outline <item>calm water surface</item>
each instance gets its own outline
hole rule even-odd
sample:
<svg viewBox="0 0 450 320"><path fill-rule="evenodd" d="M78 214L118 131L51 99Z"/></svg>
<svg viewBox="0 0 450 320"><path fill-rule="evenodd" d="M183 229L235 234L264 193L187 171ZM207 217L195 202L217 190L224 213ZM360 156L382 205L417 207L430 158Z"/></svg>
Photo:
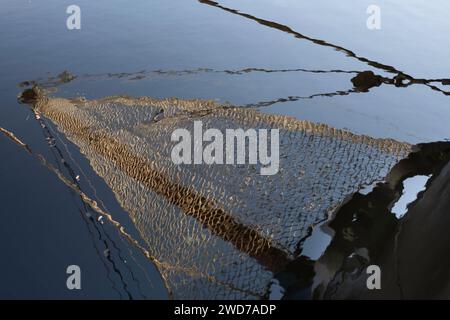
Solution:
<svg viewBox="0 0 450 320"><path fill-rule="evenodd" d="M68 97L83 96L89 99L120 94L140 96L214 99L236 105L258 106L263 111L324 123L360 134L415 143L450 139L450 105L449 86L428 80L450 78L450 33L450 3L446 1L376 1L382 11L382 30L368 30L366 8L374 1L300 1L296 0L198 1L137 0L132 3L118 0L76 1L82 11L82 30L68 31L65 25L67 7L75 1L51 0L1 0L0 9L0 126L12 132L56 164L62 161L48 146L44 132L27 107L17 103L16 98L22 89L17 84L29 80L36 80L42 83L66 70L78 78L59 87L56 95ZM167 294L155 267L121 240L114 228L106 225L97 230L81 212L82 205L77 197L61 186L59 181L10 141L1 138L0 192L2 221L0 228L2 256L0 266L0 298L28 297L33 298L166 298ZM80 183L103 200L108 208L135 238L139 236L127 214L116 201L112 193L74 146L64 140L76 172L84 172L90 183L81 177ZM351 79L361 72L369 70L385 79L392 79L401 73L422 81L399 87L387 82L363 92L354 89ZM83 271L83 291L68 291L65 286L65 268L71 264L79 264Z"/></svg>

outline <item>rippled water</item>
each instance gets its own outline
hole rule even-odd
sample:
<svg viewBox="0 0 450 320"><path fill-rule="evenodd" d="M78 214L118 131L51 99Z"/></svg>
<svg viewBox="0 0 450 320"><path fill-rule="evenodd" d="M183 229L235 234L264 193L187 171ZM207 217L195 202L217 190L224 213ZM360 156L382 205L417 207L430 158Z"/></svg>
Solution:
<svg viewBox="0 0 450 320"><path fill-rule="evenodd" d="M378 1L382 15L381 30L368 30L366 9L373 1L306 1L284 0L222 1L146 1L76 0L82 11L82 29L70 31L66 28L66 9L73 1L50 0L42 1L2 0L0 15L0 126L9 130L57 164L61 162L59 155L48 148L45 133L27 106L18 104L15 97L24 89L17 86L21 82L35 80L44 85L57 87L56 95L66 97L83 96L89 99L118 94L140 96L212 99L233 104L258 106L263 112L287 115L350 130L354 133L415 143L450 139L450 110L448 81L432 81L450 78L449 51L448 15L450 4L446 1ZM0 297L127 297L127 291L135 297L163 298L167 295L156 268L135 251L130 259L129 248L111 228L97 230L80 217L80 200L60 186L60 182L7 140L0 139L2 162L0 166L0 198L2 202L0 232L2 239L0 245L5 261L0 268ZM135 238L139 236L127 214L116 201L110 189L92 170L77 148L62 138L75 161L90 180L99 196ZM66 267L70 264L81 264L85 286L81 292L70 292L65 289ZM368 70L383 80L381 84L363 90L350 80ZM104 250L109 247L114 261L127 260L133 272L120 265L118 273L105 257ZM77 77L73 81L61 84L53 78L65 70ZM406 77L402 86L396 80L400 74ZM93 190L81 175L80 183ZM130 288L124 288L120 277L125 278Z"/></svg>

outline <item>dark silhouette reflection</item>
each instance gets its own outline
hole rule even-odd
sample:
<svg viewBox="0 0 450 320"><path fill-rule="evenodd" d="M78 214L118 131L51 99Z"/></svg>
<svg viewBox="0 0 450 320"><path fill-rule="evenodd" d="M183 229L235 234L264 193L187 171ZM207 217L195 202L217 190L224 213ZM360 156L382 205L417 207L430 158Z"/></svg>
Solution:
<svg viewBox="0 0 450 320"><path fill-rule="evenodd" d="M395 165L384 181L377 184L369 194L356 193L346 202L342 204L335 214L335 218L326 224L334 233L333 239L321 256L317 261L301 256L277 276L282 284L286 289L285 299L304 298L326 299L331 298L361 298L366 292L365 281L366 277L365 269L372 264L382 264L386 259L389 263L392 259L386 251L386 247L396 243L396 238L401 229L401 221L391 212L393 204L402 194L404 188L403 183L405 179L419 175L433 175L426 187L431 185L437 178L450 160L450 142L434 142L436 143L419 144L416 151ZM402 288L394 267L393 270L384 270L391 273L388 292L380 297L403 298ZM422 288L424 292L428 289Z"/></svg>
<svg viewBox="0 0 450 320"><path fill-rule="evenodd" d="M358 73L351 81L355 89L360 92L368 92L372 88L381 86L383 84L394 85L395 87L404 88L408 87L414 84L420 84L428 86L431 89L437 91L446 95L450 95L450 92L444 91L431 83L441 83L442 85L446 85L450 83L450 79L417 79L405 74L401 73L397 75L392 78L384 77L375 74L371 71L364 71Z"/></svg>
<svg viewBox="0 0 450 320"><path fill-rule="evenodd" d="M379 87L383 82L383 78L379 75L375 75L372 71L366 71L358 73L358 75L351 79L351 81L354 87L357 91L364 92L368 92L371 88L375 87Z"/></svg>

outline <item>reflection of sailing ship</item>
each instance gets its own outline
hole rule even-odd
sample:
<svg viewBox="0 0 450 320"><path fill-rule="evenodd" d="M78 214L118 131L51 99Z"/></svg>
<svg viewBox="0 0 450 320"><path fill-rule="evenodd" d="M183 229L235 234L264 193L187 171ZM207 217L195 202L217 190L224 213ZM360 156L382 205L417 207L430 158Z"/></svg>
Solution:
<svg viewBox="0 0 450 320"><path fill-rule="evenodd" d="M383 179L395 163L409 153L410 145L388 140L374 139L321 125L282 116L266 115L253 110L246 110L229 107L224 108L210 101L112 97L94 101L72 100L38 97L34 105L35 110L52 121L86 156L97 173L104 178L122 205L130 214L152 254L160 263L161 271L175 297L194 298L257 298L266 297L274 274L290 263L300 252L301 242L308 234L311 226L322 220L350 194L356 191L362 185ZM261 176L255 166L247 165L174 166L170 159L171 143L170 137L173 130L181 127L191 129L195 118L201 118L205 128L229 129L238 128L278 128L280 132L280 172L274 176ZM156 114L160 119L154 122Z"/></svg>
<svg viewBox="0 0 450 320"><path fill-rule="evenodd" d="M104 178L123 205L130 213L158 263L176 297L265 297L273 274L290 267L301 252L302 241L309 233L310 226L321 220L361 185L382 179L394 164L409 152L409 146L388 140L378 140L357 136L327 127L283 117L263 115L254 111L237 110L231 107L224 108L208 102L194 101L111 98L90 102L78 100L50 99L40 97L35 109L52 121L75 143L91 162L94 169ZM196 117L206 121L209 127L224 129L230 127L257 127L280 128L282 132L282 171L275 177L260 177L252 166L227 167L214 166L196 167L177 167L168 161L170 146L169 134L175 127L190 127ZM230 12L323 46L338 50L373 67L392 74L393 78L377 75L371 71L341 71L352 74L353 89L307 96L291 96L247 106L266 106L274 103L363 92L384 84L402 87L417 83L427 85L433 82L448 84L448 80L425 80L415 79L392 67L359 57L349 50L315 39L306 37L285 26L226 9ZM249 68L235 71L223 70L226 74L242 74L250 72L329 72L324 70L271 70ZM146 76L146 71L133 74L108 74L105 76L139 80ZM51 85L68 82L76 78L63 72ZM175 75L190 74L190 70L166 72ZM218 72L203 69L192 72ZM352 250L338 251L343 255ZM212 0L201 2L215 4Z"/></svg>

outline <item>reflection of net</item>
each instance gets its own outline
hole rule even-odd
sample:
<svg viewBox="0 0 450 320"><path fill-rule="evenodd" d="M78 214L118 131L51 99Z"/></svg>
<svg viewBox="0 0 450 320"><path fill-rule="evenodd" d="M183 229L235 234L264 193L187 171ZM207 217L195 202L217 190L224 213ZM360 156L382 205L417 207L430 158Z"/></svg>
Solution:
<svg viewBox="0 0 450 320"><path fill-rule="evenodd" d="M280 270L293 256L298 242L307 235L308 227L322 219L349 194L355 192L361 185L382 179L394 164L409 152L410 146L390 140L378 140L360 136L325 126L274 115L265 115L253 110L221 108L211 102L194 101L117 98L107 98L102 100L87 102L58 99L44 99L37 104L37 110L57 124L59 129L80 148L98 174L104 178L124 208L130 212L133 220L152 253L160 262L161 271L176 298L260 298L266 296L274 272ZM204 130L210 128L225 129L280 128L280 172L273 176L261 176L256 165L173 165L170 155L173 146L170 137L174 129L187 128L192 132L193 122L196 118L202 121Z"/></svg>

